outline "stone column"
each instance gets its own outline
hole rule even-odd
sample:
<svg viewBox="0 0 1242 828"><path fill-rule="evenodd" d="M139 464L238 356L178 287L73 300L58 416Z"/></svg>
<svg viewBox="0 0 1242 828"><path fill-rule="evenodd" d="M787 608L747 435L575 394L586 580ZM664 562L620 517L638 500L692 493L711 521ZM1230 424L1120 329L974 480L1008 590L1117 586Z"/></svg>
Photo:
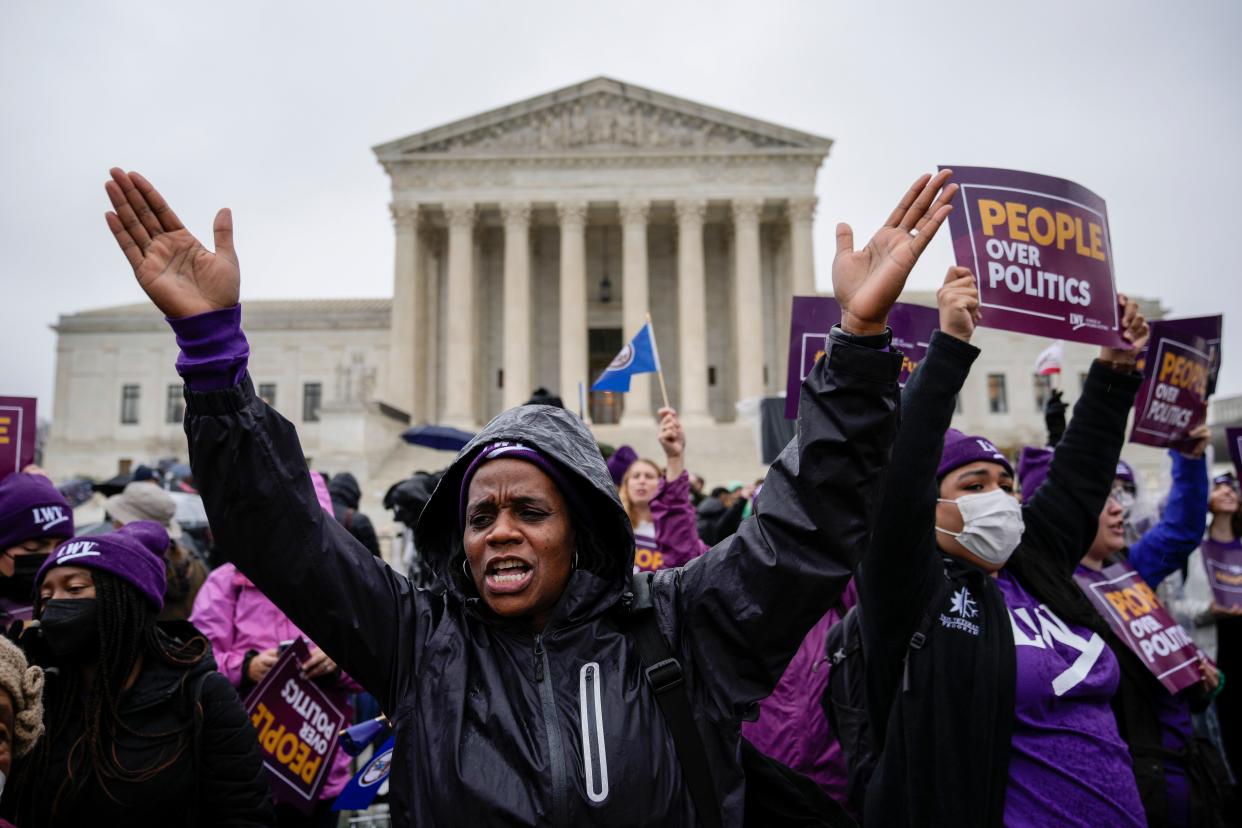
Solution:
<svg viewBox="0 0 1242 828"><path fill-rule="evenodd" d="M585 234L587 207L586 202L564 202L557 205L560 227L560 384L559 393L568 408L577 410L578 382L588 382L588 352Z"/></svg>
<svg viewBox="0 0 1242 828"><path fill-rule="evenodd" d="M532 351L531 339L530 237L529 228L531 209L529 203L509 203L501 205L505 237L504 260L503 323L504 350L503 361L504 380L503 404L506 409L522 404L532 391L531 378Z"/></svg>
<svg viewBox="0 0 1242 828"><path fill-rule="evenodd" d="M816 293L814 266L813 235L813 222L817 198L807 198L789 199L788 206L791 234L791 265L792 287L794 295L812 295Z"/></svg>
<svg viewBox="0 0 1242 828"><path fill-rule="evenodd" d="M737 399L742 400L764 394L763 369L765 358L765 343L762 310L759 219L763 206L762 200L735 200L732 204L735 229L735 257L734 332L737 378Z"/></svg>
<svg viewBox="0 0 1242 828"><path fill-rule="evenodd" d="M416 348L416 337L419 332L418 318L422 310L421 269L419 265L421 257L418 228L419 214L418 205L394 204L390 206L395 233L394 282L391 311L390 338L385 398L391 405L410 415L412 424L425 420L423 386L424 374L421 349Z"/></svg>
<svg viewBox="0 0 1242 828"><path fill-rule="evenodd" d="M476 207L469 203L449 203L444 207L449 226L446 298L446 316L443 335L446 349L445 370L445 401L443 419L448 424L472 429L476 419L476 385L474 373L474 352L479 336L475 323L474 252L473 232Z"/></svg>
<svg viewBox="0 0 1242 828"><path fill-rule="evenodd" d="M707 347L705 295L705 275L703 229L706 200L680 200L675 203L678 226L678 331L680 366L680 385L679 414L684 423L709 421L706 351Z"/></svg>
<svg viewBox="0 0 1242 828"><path fill-rule="evenodd" d="M649 288L647 226L649 201L622 201L619 206L622 225L623 337L627 343L646 322L646 316L649 311ZM622 424L627 425L651 424L651 374L641 374L631 377L630 392L625 396Z"/></svg>

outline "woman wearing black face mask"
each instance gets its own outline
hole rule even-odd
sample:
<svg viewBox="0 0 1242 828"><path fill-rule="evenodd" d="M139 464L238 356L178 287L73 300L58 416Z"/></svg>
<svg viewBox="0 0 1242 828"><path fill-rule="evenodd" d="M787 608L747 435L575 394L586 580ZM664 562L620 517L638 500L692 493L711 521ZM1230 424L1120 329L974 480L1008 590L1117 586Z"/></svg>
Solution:
<svg viewBox="0 0 1242 828"><path fill-rule="evenodd" d="M34 594L35 576L56 544L74 535L73 510L54 485L34 467L34 473L14 473L0 480L0 633L7 631L14 623L30 620ZM20 628L14 630L14 638Z"/></svg>
<svg viewBox="0 0 1242 828"><path fill-rule="evenodd" d="M48 673L45 694L47 734L21 768L0 806L0 813L19 825L271 825L273 818L255 734L231 685L215 668L206 639L197 636L186 641L171 638L155 624L165 590L164 552L170 540L162 527L152 521L136 521L109 535L78 537L59 546L37 575L36 619L21 641Z"/></svg>
<svg viewBox="0 0 1242 828"><path fill-rule="evenodd" d="M867 792L864 815L867 825L980 825L1137 826L1146 824L1127 749L1109 704L1118 684L1118 663L1106 643L1107 628L1070 577L1098 529L1098 517L1111 488L1128 415L1141 379L1133 364L1147 337L1147 325L1134 303L1119 295L1122 334L1130 348L1106 348L1091 368L1063 439L1057 445L1045 485L1020 505L1014 497L1012 467L989 441L948 429L958 393L979 350L969 344L980 305L971 273L954 267L941 290L941 324L924 359L902 393L902 424L893 448L891 467L903 473L887 475L869 551L858 574L869 717L879 758Z"/></svg>

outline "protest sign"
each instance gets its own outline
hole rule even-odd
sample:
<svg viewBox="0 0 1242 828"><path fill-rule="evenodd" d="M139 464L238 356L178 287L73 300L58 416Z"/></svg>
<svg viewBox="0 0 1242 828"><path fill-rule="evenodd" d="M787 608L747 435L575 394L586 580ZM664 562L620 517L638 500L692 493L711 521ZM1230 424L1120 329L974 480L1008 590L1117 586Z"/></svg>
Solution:
<svg viewBox="0 0 1242 828"><path fill-rule="evenodd" d="M24 397L0 397L0 480L34 462L36 435L36 399Z"/></svg>
<svg viewBox="0 0 1242 828"><path fill-rule="evenodd" d="M1112 264L1109 227L1104 201L1092 192L1072 182L1053 177L1003 169L953 166L953 180L960 186L949 221L957 265L971 269L978 283L982 313L981 325L1051 338L1111 346L1122 344Z"/></svg>
<svg viewBox="0 0 1242 828"><path fill-rule="evenodd" d="M312 810L329 772L341 729L345 722L346 716L313 681L302 676L300 666L310 655L304 639L297 639L285 651L269 672L247 696L246 710L257 733L263 759L275 800L289 803L308 813Z"/></svg>
<svg viewBox="0 0 1242 828"><path fill-rule="evenodd" d="M1150 339L1144 371L1146 375L1137 395L1135 420L1130 438L1131 442L1161 447L1182 447L1189 443L1188 432L1206 421L1207 409L1208 379L1210 363L1204 339L1181 329L1176 320L1171 322L1155 321L1150 323Z"/></svg>
<svg viewBox="0 0 1242 828"><path fill-rule="evenodd" d="M794 297L790 331L789 363L785 415L788 420L796 418L801 384L826 348L826 339L831 328L840 321L840 308L835 299L828 297ZM898 383L904 386L910 375L924 357L932 334L938 328L939 310L935 308L898 302L889 313L888 324L893 333L892 346L903 353L903 363Z"/></svg>
<svg viewBox="0 0 1242 828"><path fill-rule="evenodd" d="M796 419L801 385L820 355L825 351L827 337L832 327L840 322L840 307L834 298L822 297L794 296L792 303L785 415L786 419Z"/></svg>
<svg viewBox="0 0 1242 828"><path fill-rule="evenodd" d="M1206 538L1200 546L1208 581L1213 591L1213 600L1220 607L1232 609L1242 609L1242 544L1236 541L1226 544Z"/></svg>
<svg viewBox="0 0 1242 828"><path fill-rule="evenodd" d="M1201 681L1201 675L1198 667L1199 651L1190 636L1173 618L1150 587L1128 563L1119 563L1091 575L1075 574L1075 580L1097 610L1106 620L1115 634L1138 656L1140 660L1172 694Z"/></svg>

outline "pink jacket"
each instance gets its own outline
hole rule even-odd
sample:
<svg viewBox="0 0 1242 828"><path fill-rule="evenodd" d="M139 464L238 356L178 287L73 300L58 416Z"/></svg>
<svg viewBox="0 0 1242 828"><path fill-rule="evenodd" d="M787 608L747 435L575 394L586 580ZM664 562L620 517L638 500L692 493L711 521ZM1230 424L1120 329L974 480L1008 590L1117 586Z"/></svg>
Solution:
<svg viewBox="0 0 1242 828"><path fill-rule="evenodd" d="M242 684L241 668L248 650L259 652L276 647L282 642L304 636L302 632L249 580L231 564L224 564L210 574L195 599L190 622L210 640L219 671L237 688ZM351 777L349 756L338 748L320 799L334 798L344 787ZM349 694L361 688L342 672L336 686L326 689L328 695L352 717Z"/></svg>

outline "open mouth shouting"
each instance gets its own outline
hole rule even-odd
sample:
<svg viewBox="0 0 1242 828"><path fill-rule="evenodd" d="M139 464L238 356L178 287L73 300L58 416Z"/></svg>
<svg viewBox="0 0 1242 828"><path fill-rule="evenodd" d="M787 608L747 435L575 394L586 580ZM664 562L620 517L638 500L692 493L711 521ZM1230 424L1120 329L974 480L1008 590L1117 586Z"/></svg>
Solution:
<svg viewBox="0 0 1242 828"><path fill-rule="evenodd" d="M510 594L519 592L526 588L532 580L533 572L531 565L521 558L505 556L495 558L488 562L485 572L484 582L490 592L501 594Z"/></svg>

